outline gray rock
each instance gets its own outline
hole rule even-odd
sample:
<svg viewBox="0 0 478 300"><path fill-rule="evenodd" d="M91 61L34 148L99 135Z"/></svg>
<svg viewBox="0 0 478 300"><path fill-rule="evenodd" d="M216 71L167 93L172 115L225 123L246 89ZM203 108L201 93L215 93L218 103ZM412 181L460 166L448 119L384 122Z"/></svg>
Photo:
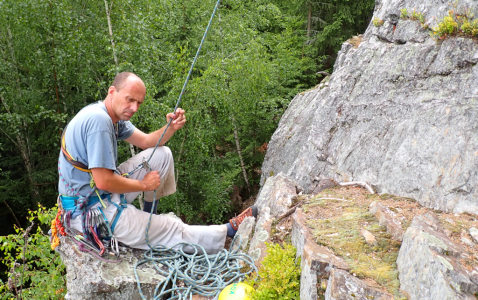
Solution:
<svg viewBox="0 0 478 300"><path fill-rule="evenodd" d="M466 212L478 214L478 158L478 126L476 122L478 118L478 45L471 39L460 37L451 37L437 42L422 28L418 21L400 19L400 8L407 8L410 13L414 8L425 15L427 25L434 26L453 8L448 1L434 0L382 0L376 7L374 16L385 21L384 25L378 28L371 24L367 29L358 48L347 42L342 47L327 86L297 95L289 105L268 145L268 149L262 168L261 185L273 174L285 173L309 192L315 178L330 178L338 182L358 181L371 183L380 193L387 193L415 199L421 204L429 208L458 213ZM462 0L459 7L468 6L476 15L478 3L472 0Z"/></svg>
<svg viewBox="0 0 478 300"><path fill-rule="evenodd" d="M348 264L341 258L334 255L332 251L325 247L317 245L313 239L306 224L306 220L300 208L298 208L292 217L293 222L292 229L292 242L297 250L297 256L301 256L301 269L300 292L300 300L317 300L317 286L320 284L319 279L328 278L332 269L337 268L348 270L349 268Z"/></svg>
<svg viewBox="0 0 478 300"><path fill-rule="evenodd" d="M257 221L255 229L254 234L251 241L248 254L251 256L254 261L257 268L261 267L262 260L263 260L267 253L266 242L271 243L272 220L270 213L270 207L264 207L260 212L259 217Z"/></svg>
<svg viewBox="0 0 478 300"><path fill-rule="evenodd" d="M337 185L333 180L326 178L325 179L321 179L315 184L317 185L310 186L312 187L308 190L312 190L312 195L316 195L326 189L328 189L336 186Z"/></svg>
<svg viewBox="0 0 478 300"><path fill-rule="evenodd" d="M239 226L236 236L240 236L241 244L240 248L242 252L244 252L248 249L249 241L252 235L256 219L253 217L246 217ZM231 249L231 251L236 250L237 250L239 244L235 244ZM236 243L239 243L239 239L237 237L236 239Z"/></svg>
<svg viewBox="0 0 478 300"><path fill-rule="evenodd" d="M364 238L366 243L370 246L377 246L378 244L378 243L374 235L369 231L365 229L361 229L360 232L361 234Z"/></svg>
<svg viewBox="0 0 478 300"><path fill-rule="evenodd" d="M138 299L142 299L138 289L134 273L134 267L137 262L142 259L141 256L144 251L137 250L132 253L128 253L121 263L110 263L102 261L88 253L80 252L76 244L66 237L60 237L61 242L58 251L67 271L66 278L68 292L66 298L70 300L93 299L97 300ZM138 269L138 275L140 279L141 287L143 294L148 298L153 298L154 290L159 282L163 281L164 277L158 274L153 265L142 264ZM129 262L129 257L131 257L131 262Z"/></svg>
<svg viewBox="0 0 478 300"><path fill-rule="evenodd" d="M471 227L468 231L472 238L475 242L478 242L478 229L477 229L473 227Z"/></svg>
<svg viewBox="0 0 478 300"><path fill-rule="evenodd" d="M364 282L345 271L337 269L331 269L330 276L325 294L325 300L367 300L371 299L378 300L392 300L395 298L386 291L369 286Z"/></svg>
<svg viewBox="0 0 478 300"><path fill-rule="evenodd" d="M426 214L417 216L413 220L411 225L407 230L404 236L397 260L397 268L399 272L399 277L403 294L407 295L408 299L416 299L427 300L440 299L445 300L450 299L477 299L472 295L478 291L478 286L470 278L467 272L458 260L464 257L464 249L460 246L453 243L445 234L441 226L437 226L439 220L431 213Z"/></svg>
<svg viewBox="0 0 478 300"><path fill-rule="evenodd" d="M402 241L403 232L400 221L389 208L377 202L373 202L370 206L370 213L374 214L378 220L380 225L387 227L387 232L389 232L394 240Z"/></svg>
<svg viewBox="0 0 478 300"><path fill-rule="evenodd" d="M265 183L260 192L255 203L259 210L261 210L265 207L269 207L271 216L276 218L287 212L293 201L297 196L297 190L302 188L293 180L287 176L280 172L278 175L270 177Z"/></svg>

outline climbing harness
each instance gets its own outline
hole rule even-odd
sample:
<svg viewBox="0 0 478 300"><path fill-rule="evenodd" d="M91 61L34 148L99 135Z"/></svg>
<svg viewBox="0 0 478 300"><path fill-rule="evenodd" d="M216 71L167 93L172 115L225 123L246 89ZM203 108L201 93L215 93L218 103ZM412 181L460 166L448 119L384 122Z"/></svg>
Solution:
<svg viewBox="0 0 478 300"><path fill-rule="evenodd" d="M111 248L115 255L119 256L118 243L114 235L114 229L118 221L123 210L126 206L126 201L123 194L120 195L120 204L111 201L110 194L99 195L94 182L90 183L91 190L86 197L83 197L70 186L66 181L61 172L60 165L60 161L58 161L58 170L60 179L70 191L77 195L73 197L61 195L59 197L61 201L61 207L65 212L66 227L69 229L69 221L79 215L81 215L82 221L82 233L76 233L71 235L75 240L94 251L100 256L104 254L106 250L101 238L111 243ZM102 209L107 207L103 200L107 200L109 204L116 206L117 209L112 221L111 227ZM62 146L62 153L68 153L66 147ZM100 202L102 206L90 208ZM95 190L97 195L91 196Z"/></svg>

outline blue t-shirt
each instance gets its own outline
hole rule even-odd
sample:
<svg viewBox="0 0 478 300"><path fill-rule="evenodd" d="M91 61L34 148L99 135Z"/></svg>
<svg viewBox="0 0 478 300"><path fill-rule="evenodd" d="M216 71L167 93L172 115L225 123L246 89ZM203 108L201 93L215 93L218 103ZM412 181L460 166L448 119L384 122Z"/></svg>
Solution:
<svg viewBox="0 0 478 300"><path fill-rule="evenodd" d="M124 140L131 136L136 127L130 122L121 120L117 122L117 128L108 114L105 104L101 101L87 106L80 111L70 122L67 127L65 134L65 141L66 149L74 159L86 165L89 169L96 168L104 168L112 170L116 170L117 166L117 140ZM59 193L68 196L76 196L75 192L79 191L80 195L85 196L91 191L90 182L91 178L90 173L84 172L75 168L66 159L60 149L60 171L65 181L59 180ZM109 193L102 190L98 190L100 194ZM65 187L68 182L69 188ZM71 191L72 187L75 193Z"/></svg>

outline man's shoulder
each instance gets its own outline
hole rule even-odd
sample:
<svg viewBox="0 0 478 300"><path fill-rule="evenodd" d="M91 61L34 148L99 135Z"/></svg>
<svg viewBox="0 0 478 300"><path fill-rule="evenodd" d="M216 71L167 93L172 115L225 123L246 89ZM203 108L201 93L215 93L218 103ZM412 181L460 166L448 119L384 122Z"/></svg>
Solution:
<svg viewBox="0 0 478 300"><path fill-rule="evenodd" d="M108 114L104 105L102 102L97 102L84 107L75 117L75 119L86 121L94 121L102 123L106 122L110 123L111 119Z"/></svg>
<svg viewBox="0 0 478 300"><path fill-rule="evenodd" d="M89 105L83 108L72 120L68 126L75 127L74 131L79 130L88 132L97 131L98 129L107 130L112 126L112 122L102 102L98 102Z"/></svg>

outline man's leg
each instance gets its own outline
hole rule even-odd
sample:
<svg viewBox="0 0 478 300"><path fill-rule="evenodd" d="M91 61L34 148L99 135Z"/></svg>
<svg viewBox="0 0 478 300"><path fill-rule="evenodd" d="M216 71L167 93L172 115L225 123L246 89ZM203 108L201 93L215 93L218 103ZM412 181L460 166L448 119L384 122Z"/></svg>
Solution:
<svg viewBox="0 0 478 300"><path fill-rule="evenodd" d="M149 163L150 168L159 172L161 183L156 192L156 197L154 200L154 191L144 192L144 208L143 210L149 213L154 204L154 209L153 213L156 213L159 200L158 199L174 193L176 191L176 187L174 175L174 160L170 149L165 146L159 146L156 150L150 160ZM154 148L149 148L137 154L120 165L118 168L121 173L129 172L144 161L149 159ZM131 179L142 180L149 170L143 168L130 176ZM141 193L139 191L134 193L129 193L125 195L127 202L130 203Z"/></svg>
<svg viewBox="0 0 478 300"><path fill-rule="evenodd" d="M150 213L153 208L153 214L157 214L157 209L159 201L160 200L155 200L152 202L145 201L143 204L143 211Z"/></svg>

